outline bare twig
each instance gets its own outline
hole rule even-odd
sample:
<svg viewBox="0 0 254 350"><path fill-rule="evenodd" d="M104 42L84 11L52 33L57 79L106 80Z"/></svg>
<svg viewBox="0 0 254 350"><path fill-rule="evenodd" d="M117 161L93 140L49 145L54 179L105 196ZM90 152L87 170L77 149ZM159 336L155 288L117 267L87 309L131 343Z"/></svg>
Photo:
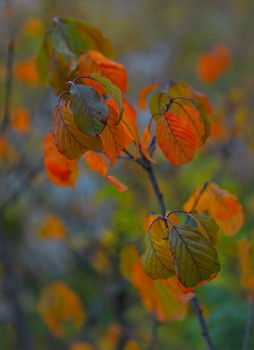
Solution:
<svg viewBox="0 0 254 350"><path fill-rule="evenodd" d="M254 292L253 290L251 306L250 310L249 315L246 326L245 334L243 342L242 350L247 350L252 327L253 327L254 315Z"/></svg>
<svg viewBox="0 0 254 350"><path fill-rule="evenodd" d="M0 136L2 136L5 132L8 126L9 121L10 117L10 110L9 112L10 107L10 103L12 86L12 72L13 64L14 44L14 38L10 38L8 45L7 58L6 68L7 66L7 72L5 84L5 92L4 109L4 113L2 122L0 128Z"/></svg>

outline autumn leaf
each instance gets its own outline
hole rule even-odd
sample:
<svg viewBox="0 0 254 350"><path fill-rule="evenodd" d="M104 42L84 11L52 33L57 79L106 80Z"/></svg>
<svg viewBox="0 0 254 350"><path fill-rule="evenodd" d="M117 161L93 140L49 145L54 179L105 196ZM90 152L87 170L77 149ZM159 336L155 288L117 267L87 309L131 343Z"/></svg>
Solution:
<svg viewBox="0 0 254 350"><path fill-rule="evenodd" d="M27 19L23 25L22 28L23 33L32 37L34 37L42 35L44 33L45 27L43 22L40 18L36 17L32 17L28 19Z"/></svg>
<svg viewBox="0 0 254 350"><path fill-rule="evenodd" d="M101 102L101 98L97 91L90 87L85 85L77 84L73 84L70 89L71 97L71 101L70 108L77 126L82 132L90 136L98 136L104 129L108 119L109 115L109 110L108 106Z"/></svg>
<svg viewBox="0 0 254 350"><path fill-rule="evenodd" d="M209 279L211 275L220 271L220 266L215 248L210 244L207 241L202 234L190 226L186 225L174 225L169 234L169 241L175 267L179 281L187 288L196 287L201 282Z"/></svg>
<svg viewBox="0 0 254 350"><path fill-rule="evenodd" d="M49 239L47 238L54 239L65 239L68 235L64 224L61 219L56 216L52 215L44 219L43 223L39 228L38 233L40 238L45 239Z"/></svg>
<svg viewBox="0 0 254 350"><path fill-rule="evenodd" d="M44 153L45 151L44 163L46 172L49 178L55 185L62 186L74 186L75 183L78 177L78 173L77 160L70 160L68 159L60 153L58 151L56 147L54 138L52 133L50 133L45 137L44 144Z"/></svg>
<svg viewBox="0 0 254 350"><path fill-rule="evenodd" d="M86 151L90 150L101 151L102 147L101 139L99 137L86 135L77 127L75 123L74 118L68 106L64 105L58 104L54 109L52 113L53 123L53 132L57 148L61 153L69 159L79 159Z"/></svg>
<svg viewBox="0 0 254 350"><path fill-rule="evenodd" d="M151 137L150 131L149 128L149 124L144 131L140 142L140 146L145 157L149 160L154 163L156 163L151 157L148 151L148 147Z"/></svg>
<svg viewBox="0 0 254 350"><path fill-rule="evenodd" d="M110 161L110 166L113 166L116 160L121 152L123 148L124 135L123 130L121 123L117 124L116 124L118 120L118 112L113 108L110 100L106 100L105 103L109 109L109 118L107 122L107 124L104 129L100 136L100 137L102 141L102 148L103 152L105 155Z"/></svg>
<svg viewBox="0 0 254 350"><path fill-rule="evenodd" d="M46 323L49 329L55 336L59 338L64 335L64 322L71 321L75 329L79 330L83 323L85 317L85 313L80 299L78 295L69 287L62 282L58 281L49 285L42 289L39 303L38 310L45 323Z"/></svg>
<svg viewBox="0 0 254 350"><path fill-rule="evenodd" d="M142 110L146 110L146 100L147 96L150 92L155 90L159 87L157 83L154 83L154 84L147 86L140 90L137 104L140 109Z"/></svg>
<svg viewBox="0 0 254 350"><path fill-rule="evenodd" d="M197 225L197 229L209 242L212 246L215 246L218 240L218 235L219 227L213 218L203 213L199 213L195 210L190 213L192 218L196 219Z"/></svg>
<svg viewBox="0 0 254 350"><path fill-rule="evenodd" d="M188 123L173 113L169 112L166 112L165 115L161 115L160 119L158 121L156 129L156 136L158 144L166 158L171 162L175 164L184 164L190 161L194 156L196 148L196 137Z"/></svg>
<svg viewBox="0 0 254 350"><path fill-rule="evenodd" d="M18 107L11 112L11 125L14 130L19 133L24 134L28 133L31 127L30 114L27 108L22 107Z"/></svg>
<svg viewBox="0 0 254 350"><path fill-rule="evenodd" d="M101 53L99 51L91 50L86 53L81 54L79 58L78 71L79 69L79 75L89 75L93 73L97 73L102 76L107 78L120 89L123 94L126 90L127 86L127 74L125 69L123 65L116 62L107 58ZM86 81L89 85L93 82L88 83L86 79Z"/></svg>
<svg viewBox="0 0 254 350"><path fill-rule="evenodd" d="M18 160L18 156L16 151L14 148L6 138L5 136L0 136L0 164L3 162L7 161L8 163L12 165L16 164Z"/></svg>
<svg viewBox="0 0 254 350"><path fill-rule="evenodd" d="M86 154L85 159L91 169L97 172L102 176L106 178L106 180L112 184L121 192L122 192L128 189L128 187L127 187L120 182L114 177L112 176L108 176L107 173L108 168L106 163L102 156L94 153L95 152L89 151Z"/></svg>
<svg viewBox="0 0 254 350"><path fill-rule="evenodd" d="M173 259L170 248L168 240L168 235L169 229L166 225L165 221L161 220L156 220L148 232L145 237L146 247L145 253L142 255L141 262L144 268L144 270L151 278L156 279L166 279L174 275L175 275L175 269L173 263Z"/></svg>
<svg viewBox="0 0 254 350"><path fill-rule="evenodd" d="M221 188L214 183L209 183L204 190L200 196L201 187L196 189L188 200L184 205L184 210L189 211L195 208L199 212L207 211L209 215L213 217L220 228L224 233L230 236L235 235L239 230L243 224L244 216L242 206L236 196Z"/></svg>

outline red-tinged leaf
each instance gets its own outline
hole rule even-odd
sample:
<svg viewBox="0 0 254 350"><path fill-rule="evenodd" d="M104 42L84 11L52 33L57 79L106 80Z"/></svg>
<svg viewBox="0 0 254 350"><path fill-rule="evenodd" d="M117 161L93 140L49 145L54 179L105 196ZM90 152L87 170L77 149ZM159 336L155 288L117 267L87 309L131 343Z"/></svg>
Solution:
<svg viewBox="0 0 254 350"><path fill-rule="evenodd" d="M140 90L137 104L140 109L142 110L146 110L146 100L147 96L150 92L155 90L159 87L157 83L154 83L154 84L147 86Z"/></svg>
<svg viewBox="0 0 254 350"><path fill-rule="evenodd" d="M174 114L170 112L166 112L164 116L163 114L158 121L156 131L156 136L158 144L166 158L171 162L175 164L184 164L190 161L194 156L196 148L196 137L191 129L190 125L186 121Z"/></svg>
<svg viewBox="0 0 254 350"><path fill-rule="evenodd" d="M65 105L58 104L54 109L52 113L53 123L53 132L57 147L60 153L64 155L69 159L79 159L86 151L90 150L101 151L102 149L101 139L99 137L91 136L85 134L77 127L75 123L74 118L69 108Z"/></svg>
<svg viewBox="0 0 254 350"><path fill-rule="evenodd" d="M143 153L145 157L149 160L154 163L156 163L151 157L149 154L148 150L148 146L151 138L150 129L149 131L149 126L146 126L148 127L144 130L142 138L140 142L140 145Z"/></svg>
<svg viewBox="0 0 254 350"><path fill-rule="evenodd" d="M121 192L122 192L128 189L128 187L127 187L119 181L113 176L107 176L107 172L108 168L106 163L102 156L94 153L95 152L89 151L88 151L85 156L86 161L89 165L91 169L97 172L104 177L105 177L108 182L112 184Z"/></svg>
<svg viewBox="0 0 254 350"><path fill-rule="evenodd" d="M91 50L79 56L79 63L78 67L80 75L89 75L93 73L97 73L110 79L112 83L119 87L123 94L126 90L127 84L127 74L125 69L123 65L117 63L103 56L99 51ZM93 83L91 80L90 82L86 79L87 84L93 87Z"/></svg>
<svg viewBox="0 0 254 350"><path fill-rule="evenodd" d="M106 176L106 180L112 184L121 192L123 192L127 190L129 188L123 184L117 179L113 176Z"/></svg>
<svg viewBox="0 0 254 350"><path fill-rule="evenodd" d="M194 287L188 288L187 288L184 286L182 284L178 279L176 275L176 282L178 286L180 291L183 293L183 298L185 294L187 297L188 295L193 293L191 292L196 289L201 285L206 283L214 279L215 277L216 279L217 273L213 273L213 275L212 273L209 279L208 277L208 279L201 282Z"/></svg>
<svg viewBox="0 0 254 350"><path fill-rule="evenodd" d="M62 186L74 186L76 181L78 177L78 173L77 160L70 160L65 157L60 153L58 151L55 145L55 141L52 133L50 133L45 137L44 144L44 150L45 154L44 161L46 172L49 178L55 185Z"/></svg>
<svg viewBox="0 0 254 350"><path fill-rule="evenodd" d="M184 208L187 212L195 208L198 212L202 212L207 210L209 214L213 217L219 226L222 231L226 234L230 236L235 235L239 230L243 224L244 216L242 206L236 196L221 188L214 183L210 183L200 195L201 188L197 188L185 204Z"/></svg>
<svg viewBox="0 0 254 350"><path fill-rule="evenodd" d="M123 148L123 135L124 137L123 129L121 123L117 124L116 124L118 120L118 112L109 104L112 103L108 100L104 103L108 105L109 111L110 114L106 125L105 128L101 134L100 137L102 141L102 148L103 152L105 155L110 161L110 166L113 166L116 160L121 152Z"/></svg>

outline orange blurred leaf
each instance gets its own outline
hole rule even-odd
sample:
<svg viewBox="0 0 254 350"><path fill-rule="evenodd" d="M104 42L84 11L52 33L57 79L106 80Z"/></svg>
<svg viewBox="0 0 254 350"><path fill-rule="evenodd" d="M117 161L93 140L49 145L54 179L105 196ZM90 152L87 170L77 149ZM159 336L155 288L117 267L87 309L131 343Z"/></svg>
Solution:
<svg viewBox="0 0 254 350"><path fill-rule="evenodd" d="M121 192L122 192L128 189L128 187L127 187L117 180L115 177L111 176L107 176L107 174L108 168L106 163L102 156L95 153L91 151L88 151L85 156L86 161L89 165L91 169L97 172L101 175L106 178L106 180L112 184Z"/></svg>
<svg viewBox="0 0 254 350"><path fill-rule="evenodd" d="M10 164L13 165L17 162L18 158L18 157L17 153L13 147L5 137L6 136L1 136L0 139L0 164L5 161L6 161Z"/></svg>
<svg viewBox="0 0 254 350"><path fill-rule="evenodd" d="M69 350L93 350L94 348L89 344L85 342L75 342L77 343L73 343L70 348Z"/></svg>
<svg viewBox="0 0 254 350"><path fill-rule="evenodd" d="M49 178L55 185L62 186L74 186L75 183L78 177L78 173L77 160L70 160L68 159L60 153L58 151L56 147L54 138L52 133L50 133L45 137L44 144L44 150L45 154L44 161L46 172Z"/></svg>
<svg viewBox="0 0 254 350"><path fill-rule="evenodd" d="M43 21L37 17L30 17L30 18L26 20L27 21L23 24L23 28L22 29L25 34L31 36L39 36L43 34L45 27Z"/></svg>
<svg viewBox="0 0 254 350"><path fill-rule="evenodd" d="M27 84L32 85L37 85L39 82L39 76L35 63L35 57L31 57L27 59L22 61L17 62L14 66L14 76L19 80Z"/></svg>
<svg viewBox="0 0 254 350"><path fill-rule="evenodd" d="M166 158L171 162L175 164L184 164L190 161L194 156L196 148L196 137L192 130L190 126L186 121L179 117L175 114L170 112L166 112L165 115L161 115L160 119L158 121L156 129L156 136L158 144Z"/></svg>
<svg viewBox="0 0 254 350"><path fill-rule="evenodd" d="M202 80L205 82L210 83L217 81L221 73L221 67L218 58L211 53L205 53L201 55L200 56L197 63L197 71L200 78Z"/></svg>
<svg viewBox="0 0 254 350"><path fill-rule="evenodd" d="M198 212L202 212L207 210L209 214L213 217L219 226L222 231L226 234L230 236L235 235L239 230L243 224L244 216L242 206L238 200L236 196L221 188L214 183L209 183L200 196L200 187L196 189L184 205L184 210L189 211L195 208Z"/></svg>
<svg viewBox="0 0 254 350"><path fill-rule="evenodd" d="M31 124L30 118L30 114L28 110L27 109L23 107L19 107L12 111L11 116L11 125L14 130L20 133L25 133L29 132Z"/></svg>
<svg viewBox="0 0 254 350"><path fill-rule="evenodd" d="M140 109L142 110L146 110L146 100L147 96L150 92L155 90L159 87L157 83L154 83L154 84L147 86L140 90L137 104Z"/></svg>
<svg viewBox="0 0 254 350"><path fill-rule="evenodd" d="M63 239L67 238L68 234L64 224L61 219L55 216L52 215L47 218L44 221L42 225L39 229L39 234L40 238L45 239L49 238L56 239Z"/></svg>
<svg viewBox="0 0 254 350"><path fill-rule="evenodd" d="M50 330L56 337L62 337L64 334L64 322L69 321L73 322L73 325L76 330L80 329L83 323L85 317L85 313L80 299L78 295L70 288L62 282L58 281L53 283L42 289L38 309L39 313Z"/></svg>

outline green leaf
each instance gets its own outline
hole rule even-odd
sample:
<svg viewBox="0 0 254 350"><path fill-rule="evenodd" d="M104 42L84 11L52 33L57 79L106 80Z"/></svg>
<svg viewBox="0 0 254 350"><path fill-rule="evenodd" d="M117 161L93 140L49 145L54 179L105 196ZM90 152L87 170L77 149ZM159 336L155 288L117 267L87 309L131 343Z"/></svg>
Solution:
<svg viewBox="0 0 254 350"><path fill-rule="evenodd" d="M173 263L173 259L168 240L168 235L165 224L164 220L156 220L153 224L149 232L145 235L146 248L145 253L142 255L141 262L144 268L144 270L151 278L156 279L166 279L174 275L175 275L175 269Z"/></svg>
<svg viewBox="0 0 254 350"><path fill-rule="evenodd" d="M220 271L220 265L215 248L204 238L202 234L190 226L184 225L175 225L171 230L169 236L169 241L174 263L179 281L187 288L196 287L201 282L208 280L211 276L211 275Z"/></svg>
<svg viewBox="0 0 254 350"><path fill-rule="evenodd" d="M111 82L111 80L96 73L94 73L90 75L91 78L96 81L102 85L107 94L111 95L115 100L119 108L119 119L117 122L118 124L122 118L123 113L122 100L122 95L121 91L116 85Z"/></svg>
<svg viewBox="0 0 254 350"><path fill-rule="evenodd" d="M98 50L99 51L106 56L111 57L115 55L115 51L111 41L102 35L101 31L88 25L83 22L74 20L69 18L63 19L56 16L53 21L54 26L53 31L52 39L54 44L55 49L60 52L70 55L79 55L83 52L92 49Z"/></svg>
<svg viewBox="0 0 254 350"><path fill-rule="evenodd" d="M218 238L219 227L213 218L203 213L198 213L196 210L191 212L191 216L195 218L198 225L197 229L210 243L214 247L218 240Z"/></svg>
<svg viewBox="0 0 254 350"><path fill-rule="evenodd" d="M163 113L163 105L168 103L169 102L169 98L167 94L163 92L159 93L158 93L152 96L149 102L149 106L152 117L153 116L156 121L158 121L158 120Z"/></svg>
<svg viewBox="0 0 254 350"><path fill-rule="evenodd" d="M71 97L71 110L74 116L75 123L81 131L90 136L98 136L102 132L105 127L107 120L109 116L109 107L101 102L100 96L96 90L88 86L80 84L73 84L70 89Z"/></svg>
<svg viewBox="0 0 254 350"><path fill-rule="evenodd" d="M45 83L47 82L49 66L50 58L53 53L52 32L48 31L45 35L44 39L41 45L39 53L36 59L36 67L38 71L40 79L40 82Z"/></svg>
<svg viewBox="0 0 254 350"><path fill-rule="evenodd" d="M52 113L53 123L53 132L57 147L60 153L64 154L68 159L79 159L86 151L91 150L102 151L102 146L101 139L98 137L89 136L81 132L76 125L72 114L70 110L64 105L58 104L54 109Z"/></svg>

